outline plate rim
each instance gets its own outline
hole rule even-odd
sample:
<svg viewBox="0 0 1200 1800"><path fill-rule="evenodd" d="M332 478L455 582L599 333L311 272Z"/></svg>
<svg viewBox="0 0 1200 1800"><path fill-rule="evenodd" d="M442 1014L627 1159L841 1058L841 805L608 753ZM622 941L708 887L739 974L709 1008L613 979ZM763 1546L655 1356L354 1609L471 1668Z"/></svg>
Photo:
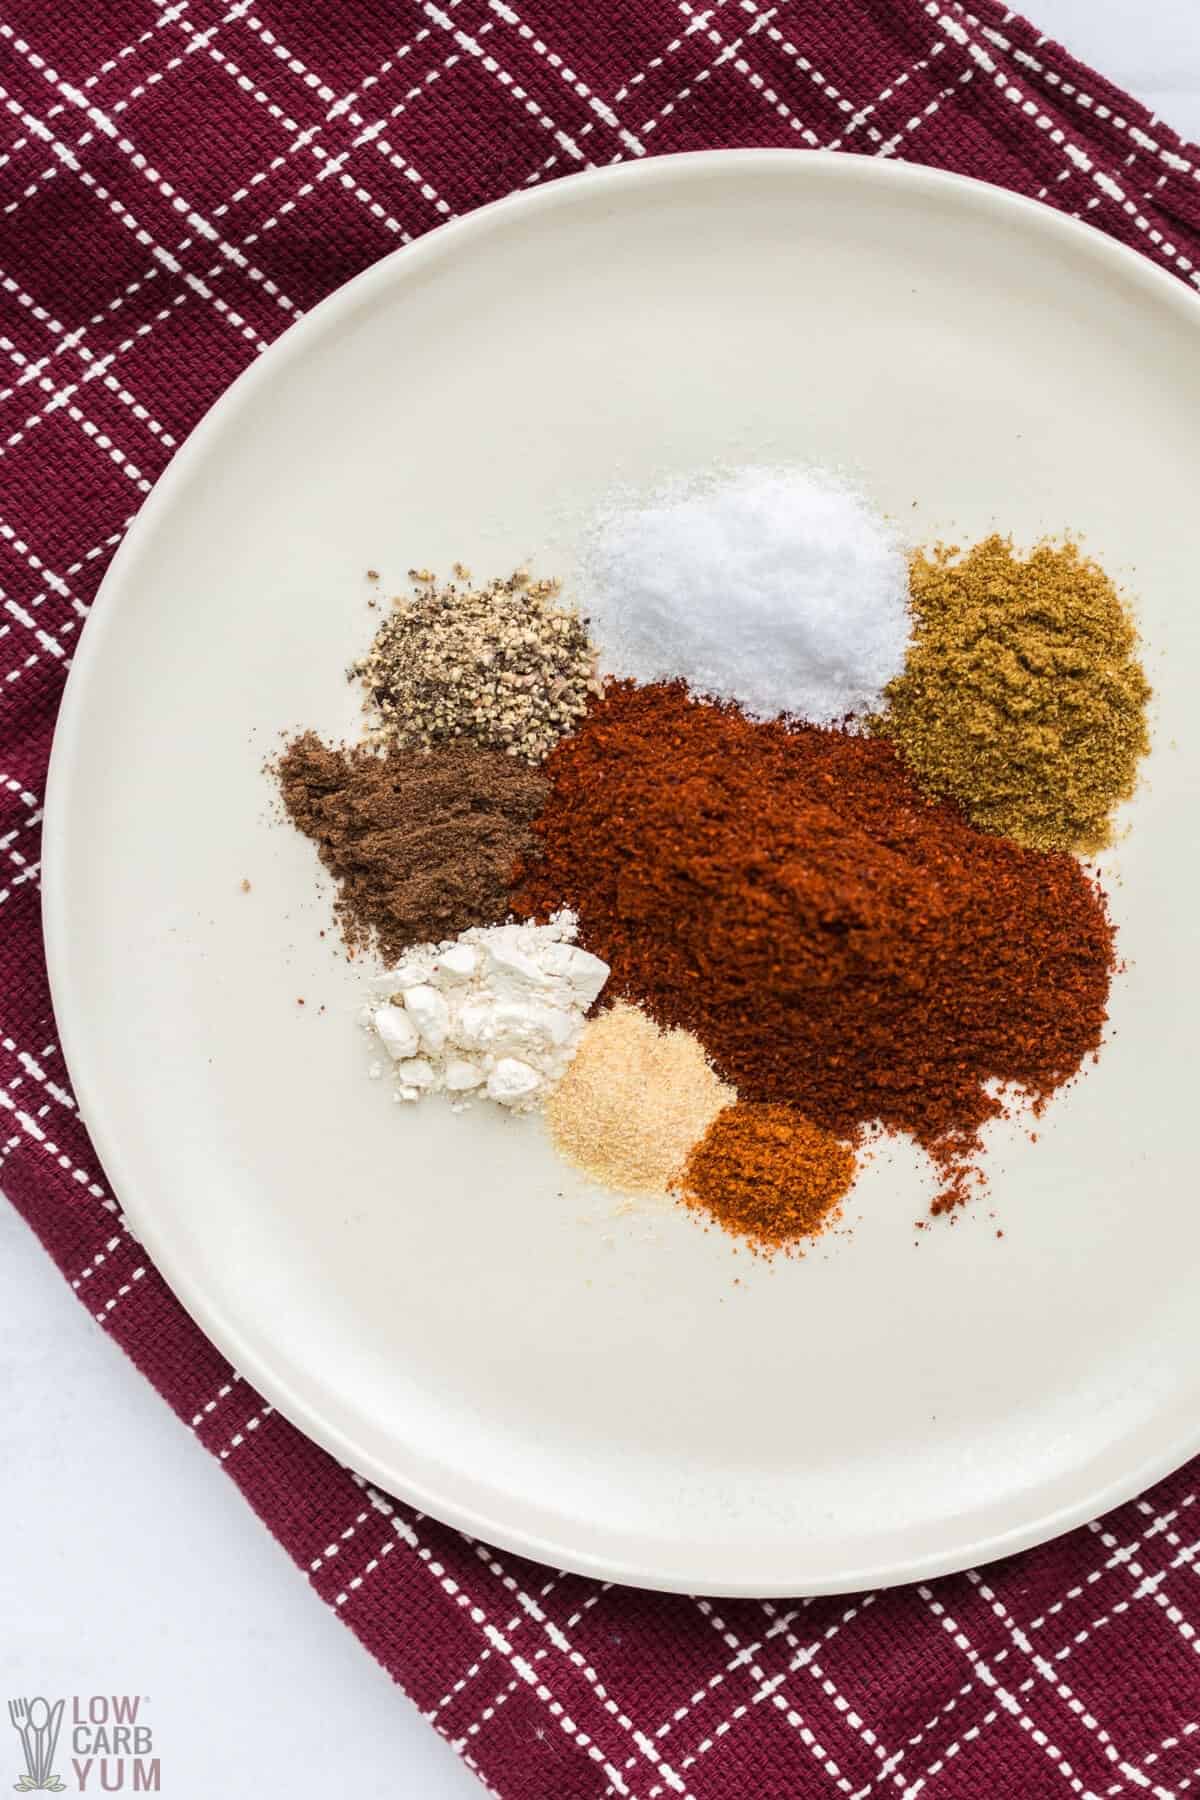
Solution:
<svg viewBox="0 0 1200 1800"><path fill-rule="evenodd" d="M177 1300L206 1337L277 1412L345 1467L437 1520L507 1550L581 1575L659 1591L743 1598L847 1593L935 1578L1042 1544L1129 1500L1200 1452L1200 1419L1119 1475L1048 1511L1038 1511L1006 1529L950 1542L941 1550L886 1563L806 1574L802 1536L793 1558L776 1575L739 1578L686 1563L667 1569L648 1567L632 1553L618 1558L552 1539L415 1481L362 1448L272 1368L269 1352L255 1352L225 1313L223 1302L192 1277L156 1228L154 1197L140 1193L122 1148L105 1123L103 1061L89 1055L72 1000L63 870L66 866L73 769L86 752L83 725L87 696L103 655L107 624L148 539L222 428L224 414L306 355L309 345L365 300L419 275L423 266L454 255L459 245L503 229L510 213L552 212L594 192L705 180L733 169L787 171L794 178L890 185L918 195L954 194L999 223L1007 219L1060 242L1141 286L1155 303L1169 305L1200 334L1200 296L1142 254L1088 223L991 183L922 165L843 152L746 148L688 152L584 170L506 196L446 222L380 258L311 307L221 392L172 457L139 510L104 574L68 672L50 753L44 805L41 916L51 999L64 1062L94 1149L130 1229Z"/></svg>

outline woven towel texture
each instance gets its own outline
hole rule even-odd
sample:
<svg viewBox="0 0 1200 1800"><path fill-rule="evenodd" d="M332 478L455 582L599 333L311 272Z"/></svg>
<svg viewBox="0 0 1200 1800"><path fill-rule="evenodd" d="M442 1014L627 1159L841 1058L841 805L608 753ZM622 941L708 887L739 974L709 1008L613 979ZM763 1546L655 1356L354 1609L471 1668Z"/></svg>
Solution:
<svg viewBox="0 0 1200 1800"><path fill-rule="evenodd" d="M988 0L604 0L104 0L7 0L0 22L0 1033L0 1183L94 1315L224 1466L306 1576L504 1800L921 1796L931 1800L1193 1793L1200 1765L1200 1519L1195 1465L1091 1528L982 1572L850 1600L712 1602L609 1589L471 1542L360 1484L267 1407L190 1323L127 1232L72 1102L48 998L39 925L38 838L48 754L65 671L106 565L153 480L212 399L304 309L386 252L486 200L593 164L709 146L831 147L917 161L988 179L1087 219L1194 286L1200 285L1200 156L1134 102Z"/></svg>

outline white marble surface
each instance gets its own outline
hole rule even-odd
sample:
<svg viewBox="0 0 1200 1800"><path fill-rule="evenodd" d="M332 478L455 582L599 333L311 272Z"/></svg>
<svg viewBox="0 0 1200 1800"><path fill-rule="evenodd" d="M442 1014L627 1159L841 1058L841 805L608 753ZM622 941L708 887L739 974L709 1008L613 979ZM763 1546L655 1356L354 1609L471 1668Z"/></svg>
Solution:
<svg viewBox="0 0 1200 1800"><path fill-rule="evenodd" d="M4 1273L0 1358L7 1401L0 1426L0 1534L0 1649L3 1693L127 1693L147 1696L167 1800L208 1800L215 1794L273 1793L303 1800L375 1788L398 1800L473 1800L480 1787L300 1577L221 1471L89 1318L16 1216L0 1205L0 1266ZM1139 96L1184 134L1200 141L1200 13L1194 0L1032 0L1028 8L1044 30ZM17 1743L0 1714L0 1788L21 1766Z"/></svg>

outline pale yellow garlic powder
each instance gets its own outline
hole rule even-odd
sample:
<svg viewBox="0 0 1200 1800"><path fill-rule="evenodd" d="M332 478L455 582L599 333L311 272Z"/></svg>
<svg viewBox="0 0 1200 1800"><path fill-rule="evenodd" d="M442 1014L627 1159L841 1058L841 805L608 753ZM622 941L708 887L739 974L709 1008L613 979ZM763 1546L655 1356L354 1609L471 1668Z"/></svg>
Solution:
<svg viewBox="0 0 1200 1800"><path fill-rule="evenodd" d="M718 1113L737 1099L735 1090L722 1082L710 1067L700 1042L687 1030L662 1031L639 1007L620 1001L587 1024L571 1066L546 1105L546 1119L554 1143L564 1158L607 1186L629 1193L665 1193L680 1174L689 1154Z"/></svg>

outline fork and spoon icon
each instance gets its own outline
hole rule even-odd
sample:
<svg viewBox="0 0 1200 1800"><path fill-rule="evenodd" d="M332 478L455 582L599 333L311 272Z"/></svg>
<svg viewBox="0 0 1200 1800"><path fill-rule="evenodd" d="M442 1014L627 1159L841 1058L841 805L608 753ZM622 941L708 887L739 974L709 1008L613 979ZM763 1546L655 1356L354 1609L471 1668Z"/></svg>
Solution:
<svg viewBox="0 0 1200 1800"><path fill-rule="evenodd" d="M53 1707L41 1696L29 1700L22 1698L10 1699L8 1705L10 1720L22 1743L26 1761L26 1771L15 1785L18 1792L41 1791L62 1792L66 1786L51 1769L58 1737L64 1702L60 1699Z"/></svg>

